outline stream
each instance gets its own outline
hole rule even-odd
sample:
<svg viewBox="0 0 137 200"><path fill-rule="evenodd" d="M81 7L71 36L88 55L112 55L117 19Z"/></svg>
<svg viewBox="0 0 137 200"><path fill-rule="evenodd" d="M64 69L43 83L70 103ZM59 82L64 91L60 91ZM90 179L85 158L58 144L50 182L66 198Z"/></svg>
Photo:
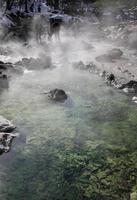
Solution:
<svg viewBox="0 0 137 200"><path fill-rule="evenodd" d="M3 154L0 158L0 194L1 200L24 200L31 199L35 200L58 199L64 199L60 197L56 198L51 196L53 191L49 191L49 197L43 194L42 185L38 187L37 182L40 177L40 172L47 174L51 172L48 168L48 158L46 161L46 155L49 155L49 159L56 159L54 152L57 149L62 147L61 152L67 150L74 142L79 146L82 142L86 144L90 142L95 146L108 143L114 147L119 146L120 149L130 146L135 147L129 142L136 140L136 134L134 129L137 125L136 120L136 104L134 104L129 96L118 90L105 84L101 77L95 74L73 68L72 63L76 61L87 61L91 58L92 51L94 56L95 51L86 49L82 47L83 41L66 39L64 37L59 46L57 42L53 41L51 45L46 48L48 44L41 46L37 44L27 49L19 44L10 45L11 49L11 55L0 57L4 61L10 61L14 63L24 57L36 57L40 55L42 60L44 53L51 56L54 69L32 70L28 70L21 76L10 77L9 88L2 91L0 95L0 114L13 122L17 127L16 131L20 134L13 142L11 151L7 154ZM66 91L68 98L64 103L57 103L50 101L46 95L42 94L44 91L48 91L55 88L60 88ZM39 166L38 171L34 171L36 178L30 177L29 179L31 161L32 162L32 172L35 168L35 162L47 163L46 167ZM101 51L105 48L110 48L110 44L95 40L92 44ZM20 171L23 173L24 179L20 178ZM24 189L29 182L31 188ZM127 136L127 130L130 134L130 140ZM29 158L30 162L27 166L26 162ZM53 160L52 168L56 164ZM62 149L64 144L66 149ZM39 188L36 192L34 188ZM39 192L44 196L39 196ZM65 197L67 200L72 198ZM26 194L22 193L26 190ZM78 199L74 197L73 200Z"/></svg>

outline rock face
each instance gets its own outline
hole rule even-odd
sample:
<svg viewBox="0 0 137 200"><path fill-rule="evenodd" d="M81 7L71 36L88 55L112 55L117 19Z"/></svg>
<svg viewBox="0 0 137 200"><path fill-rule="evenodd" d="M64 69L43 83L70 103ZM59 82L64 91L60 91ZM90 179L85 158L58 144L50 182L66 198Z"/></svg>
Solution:
<svg viewBox="0 0 137 200"><path fill-rule="evenodd" d="M8 120L1 116L0 117L0 155L4 153L6 153L10 151L13 139L18 135L15 134L10 133L15 130L13 129L17 128Z"/></svg>
<svg viewBox="0 0 137 200"><path fill-rule="evenodd" d="M48 96L51 100L56 101L61 101L59 102L64 101L68 98L68 97L64 90L60 89L55 89L53 90L52 90L46 93L47 95L48 93Z"/></svg>

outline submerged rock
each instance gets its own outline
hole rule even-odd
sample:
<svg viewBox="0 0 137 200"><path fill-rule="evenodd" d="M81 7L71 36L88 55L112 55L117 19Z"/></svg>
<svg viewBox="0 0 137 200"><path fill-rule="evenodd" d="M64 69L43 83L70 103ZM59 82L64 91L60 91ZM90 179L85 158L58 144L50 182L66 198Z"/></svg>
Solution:
<svg viewBox="0 0 137 200"><path fill-rule="evenodd" d="M10 121L6 119L2 116L0 116L0 155L4 153L6 153L10 151L13 139L17 136L17 134L13 134L10 132L14 131L15 127L16 128Z"/></svg>
<svg viewBox="0 0 137 200"><path fill-rule="evenodd" d="M44 94L48 94L48 96L51 100L58 101L65 101L68 97L64 90L60 89L56 89L52 90Z"/></svg>

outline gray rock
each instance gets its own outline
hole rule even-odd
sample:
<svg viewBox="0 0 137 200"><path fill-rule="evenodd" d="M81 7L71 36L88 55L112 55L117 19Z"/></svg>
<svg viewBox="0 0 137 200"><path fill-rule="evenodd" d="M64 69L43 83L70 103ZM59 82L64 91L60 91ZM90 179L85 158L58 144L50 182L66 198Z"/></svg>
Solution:
<svg viewBox="0 0 137 200"><path fill-rule="evenodd" d="M0 132L0 155L4 153L8 153L10 151L13 139L18 135L9 133L1 132Z"/></svg>
<svg viewBox="0 0 137 200"><path fill-rule="evenodd" d="M44 93L47 94L48 94L48 96L51 100L55 101L64 102L68 97L64 90L60 89L55 89L53 90L52 90L48 92Z"/></svg>
<svg viewBox="0 0 137 200"><path fill-rule="evenodd" d="M4 153L6 153L10 151L13 139L18 135L16 134L12 134L11 132L16 128L10 121L6 119L2 116L0 116L0 155Z"/></svg>
<svg viewBox="0 0 137 200"><path fill-rule="evenodd" d="M116 59L120 59L123 54L123 53L120 49L116 48L113 49L107 52L109 53L101 55L97 57L96 56L96 61L101 62L114 62Z"/></svg>
<svg viewBox="0 0 137 200"><path fill-rule="evenodd" d="M111 59L120 59L123 54L123 53L120 49L116 48L113 49L108 52L108 56L109 55Z"/></svg>
<svg viewBox="0 0 137 200"><path fill-rule="evenodd" d="M41 55L41 57L39 58L24 58L20 61L14 64L17 66L21 66L30 70L34 70L45 69L50 68L52 65L52 61L50 56Z"/></svg>
<svg viewBox="0 0 137 200"><path fill-rule="evenodd" d="M9 133L13 131L16 127L8 120L6 119L2 116L0 116L0 132L5 132Z"/></svg>

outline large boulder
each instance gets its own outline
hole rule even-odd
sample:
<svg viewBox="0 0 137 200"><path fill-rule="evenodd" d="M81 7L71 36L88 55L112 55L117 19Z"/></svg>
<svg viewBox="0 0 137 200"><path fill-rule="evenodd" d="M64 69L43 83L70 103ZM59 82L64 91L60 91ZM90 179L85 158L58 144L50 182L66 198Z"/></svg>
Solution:
<svg viewBox="0 0 137 200"><path fill-rule="evenodd" d="M45 93L46 94L48 94L48 96L51 100L56 101L61 101L59 102L65 101L68 97L64 90L60 89L54 89L50 91Z"/></svg>

